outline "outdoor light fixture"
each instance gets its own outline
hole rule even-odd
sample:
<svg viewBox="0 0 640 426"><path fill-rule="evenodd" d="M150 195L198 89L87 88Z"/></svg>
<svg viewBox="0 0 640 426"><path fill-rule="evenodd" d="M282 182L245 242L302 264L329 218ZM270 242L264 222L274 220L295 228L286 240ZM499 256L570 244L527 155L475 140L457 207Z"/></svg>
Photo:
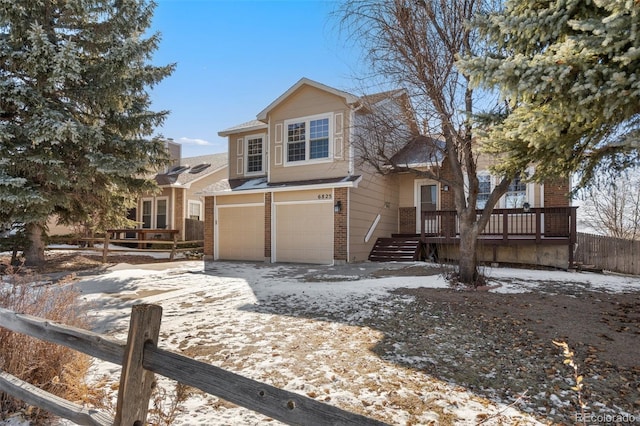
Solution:
<svg viewBox="0 0 640 426"><path fill-rule="evenodd" d="M442 189L444 192L448 192L449 190L449 186L447 185L443 185Z"/></svg>
<svg viewBox="0 0 640 426"><path fill-rule="evenodd" d="M526 203L523 203L523 211L526 213L530 212L531 208L530 209L530 204L528 202L524 202Z"/></svg>
<svg viewBox="0 0 640 426"><path fill-rule="evenodd" d="M334 206L334 212L337 213L341 212L342 205L340 200L337 200Z"/></svg>

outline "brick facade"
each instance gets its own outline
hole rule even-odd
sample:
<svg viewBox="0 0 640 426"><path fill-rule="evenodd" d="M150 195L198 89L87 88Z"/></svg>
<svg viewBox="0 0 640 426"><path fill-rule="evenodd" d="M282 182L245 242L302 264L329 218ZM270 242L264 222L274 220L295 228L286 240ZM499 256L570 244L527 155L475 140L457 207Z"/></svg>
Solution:
<svg viewBox="0 0 640 426"><path fill-rule="evenodd" d="M341 202L341 211L336 213L334 211L334 260L343 261L348 261L347 255L348 249L347 219L348 201L348 188L334 188L334 203Z"/></svg>
<svg viewBox="0 0 640 426"><path fill-rule="evenodd" d="M185 201L186 190L184 189L176 188L175 199L174 216L175 214L175 229L179 230L179 235L181 239L185 238L184 228L185 218L185 212L186 208L185 204L186 200Z"/></svg>
<svg viewBox="0 0 640 426"><path fill-rule="evenodd" d="M416 234L416 207L399 207L399 233L404 234Z"/></svg>
<svg viewBox="0 0 640 426"><path fill-rule="evenodd" d="M550 181L544 182L544 207L562 207L571 205L568 195L570 190L569 179L561 179L563 180Z"/></svg>
<svg viewBox="0 0 640 426"><path fill-rule="evenodd" d="M215 211L215 198L212 196L205 197L204 210L204 252L205 258L210 259L214 259L214 233Z"/></svg>

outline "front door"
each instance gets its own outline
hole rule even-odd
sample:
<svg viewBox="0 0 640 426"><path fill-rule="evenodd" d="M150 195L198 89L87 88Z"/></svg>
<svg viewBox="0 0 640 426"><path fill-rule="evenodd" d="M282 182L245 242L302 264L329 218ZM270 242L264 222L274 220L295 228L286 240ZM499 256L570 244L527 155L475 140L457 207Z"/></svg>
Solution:
<svg viewBox="0 0 640 426"><path fill-rule="evenodd" d="M416 181L416 205L417 209L416 222L416 232L420 234L421 228L420 224L421 214L424 211L437 211L437 184L433 183L427 183L423 181ZM425 232L428 234L433 233L437 233L437 221L435 217L425 220Z"/></svg>

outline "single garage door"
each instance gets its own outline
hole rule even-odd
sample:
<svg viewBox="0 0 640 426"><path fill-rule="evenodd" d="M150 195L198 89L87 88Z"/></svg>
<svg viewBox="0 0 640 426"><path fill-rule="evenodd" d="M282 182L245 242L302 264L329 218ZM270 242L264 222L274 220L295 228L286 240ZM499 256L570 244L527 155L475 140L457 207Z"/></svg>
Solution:
<svg viewBox="0 0 640 426"><path fill-rule="evenodd" d="M283 204L275 206L275 247L276 261L283 262L333 264L333 231L334 223L333 203L304 203L302 204Z"/></svg>
<svg viewBox="0 0 640 426"><path fill-rule="evenodd" d="M217 210L217 226L216 230L217 242L217 259L226 260L235 260L264 261L265 226L264 215L264 205L257 206L245 206L219 207Z"/></svg>

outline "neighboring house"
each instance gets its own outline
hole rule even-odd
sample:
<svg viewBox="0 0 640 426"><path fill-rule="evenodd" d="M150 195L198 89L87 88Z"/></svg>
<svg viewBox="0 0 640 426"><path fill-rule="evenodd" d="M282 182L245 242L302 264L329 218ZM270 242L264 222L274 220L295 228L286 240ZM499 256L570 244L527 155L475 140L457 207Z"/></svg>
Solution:
<svg viewBox="0 0 640 426"><path fill-rule="evenodd" d="M376 241L391 238L414 240L414 258L425 257L423 247L437 244L446 257L455 258L455 224L443 235L442 219L428 217L421 221L421 211L431 212L453 209L452 194L444 185L407 174L382 175L358 161L353 143L358 122L372 109L379 107L397 112L408 128L415 130L415 122L409 119L406 92L395 91L361 97L303 78L259 113L256 119L219 132L220 136L228 137L229 155L228 179L205 189L205 259L313 263L326 264L363 261L376 258L372 254ZM522 209L526 200L529 208L559 204L567 207L568 182L555 188L515 182L500 207ZM429 167L444 167L443 158L435 158L428 147L432 139L418 136L397 154L407 164ZM481 176L481 201L493 183L491 176L483 172ZM423 229L422 223L438 223L438 229ZM492 250L492 261L500 261L497 250ZM505 260L528 263L530 259ZM444 237L436 242L433 237Z"/></svg>
<svg viewBox="0 0 640 426"><path fill-rule="evenodd" d="M164 172L156 175L155 179L161 191L141 197L138 201L137 207L131 210L129 218L139 222L139 228L164 229L179 230L178 239L186 240L185 229L185 219L204 221L204 199L201 191L206 187L227 178L228 170L228 154L224 153L184 158L179 158L179 151L170 145L170 151L175 159L172 165Z"/></svg>

